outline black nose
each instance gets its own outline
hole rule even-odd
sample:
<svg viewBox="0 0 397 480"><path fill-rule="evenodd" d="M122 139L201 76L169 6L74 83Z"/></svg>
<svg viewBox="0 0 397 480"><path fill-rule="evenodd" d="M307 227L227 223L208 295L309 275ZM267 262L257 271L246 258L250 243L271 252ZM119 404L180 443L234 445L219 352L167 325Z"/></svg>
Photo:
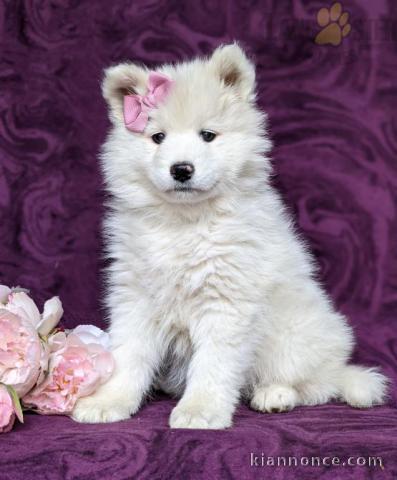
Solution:
<svg viewBox="0 0 397 480"><path fill-rule="evenodd" d="M190 163L177 163L173 165L172 165L170 169L170 173L173 178L178 181L183 183L184 182L188 180L193 176L194 170L194 166Z"/></svg>

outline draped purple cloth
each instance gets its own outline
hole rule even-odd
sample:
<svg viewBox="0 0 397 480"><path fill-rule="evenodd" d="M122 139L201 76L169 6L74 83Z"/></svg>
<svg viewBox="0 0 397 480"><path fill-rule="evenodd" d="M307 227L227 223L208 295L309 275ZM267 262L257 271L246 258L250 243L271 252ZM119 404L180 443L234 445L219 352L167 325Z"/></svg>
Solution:
<svg viewBox="0 0 397 480"><path fill-rule="evenodd" d="M126 59L153 65L209 53L215 46L238 39L257 63L258 102L269 114L269 131L275 143L273 153L276 187L281 191L320 265L320 278L339 308L348 315L359 339L354 359L368 365L380 365L392 381L389 405L362 411L338 404L297 409L287 414L264 415L239 406L234 427L226 431L170 431L166 420L175 401L160 396L146 405L132 420L109 425L80 425L67 418L26 414L26 422L0 438L0 480L39 479L262 479L397 479L397 416L396 411L397 331L397 1L346 0L342 4L350 14L351 32L338 46L315 44L317 10L331 6L325 1L223 0L96 0L3 0L0 5L0 283L28 287L40 304L52 294L59 294L65 307L64 325L71 327L81 323L95 323L103 327L101 238L100 229L104 198L96 154L109 126L99 86L104 67ZM293 467L251 466L251 452L260 456L304 457L316 456L358 457L381 456L384 466L303 466Z"/></svg>

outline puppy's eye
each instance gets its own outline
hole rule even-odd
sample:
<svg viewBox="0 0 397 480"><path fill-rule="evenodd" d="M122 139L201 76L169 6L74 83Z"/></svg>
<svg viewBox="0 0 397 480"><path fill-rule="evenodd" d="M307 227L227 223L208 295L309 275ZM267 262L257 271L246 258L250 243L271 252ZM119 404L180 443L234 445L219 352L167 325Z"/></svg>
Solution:
<svg viewBox="0 0 397 480"><path fill-rule="evenodd" d="M200 135L205 142L211 142L215 139L216 135L217 134L209 130L202 130L201 132L200 130Z"/></svg>
<svg viewBox="0 0 397 480"><path fill-rule="evenodd" d="M153 141L157 144L158 144L162 143L165 138L165 134L163 132L160 132L153 134L151 137Z"/></svg>

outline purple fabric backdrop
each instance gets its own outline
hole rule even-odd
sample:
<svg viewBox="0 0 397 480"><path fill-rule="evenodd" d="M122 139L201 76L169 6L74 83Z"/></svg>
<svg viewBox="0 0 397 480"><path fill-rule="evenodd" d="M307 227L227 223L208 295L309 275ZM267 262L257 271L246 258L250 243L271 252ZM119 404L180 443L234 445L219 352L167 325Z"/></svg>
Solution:
<svg viewBox="0 0 397 480"><path fill-rule="evenodd" d="M0 479L177 479L220 478L324 479L397 478L397 425L395 381L397 377L397 210L397 3L392 0L344 0L343 5L350 14L351 32L339 46L318 46L313 40L317 31L316 14L328 1L216 0L114 0L3 0L0 4L0 52L0 283L28 287L39 302L59 293L65 307L65 325L94 322L103 326L100 226L103 196L96 154L109 126L99 87L103 67L127 58L148 63L175 61L210 52L218 44L238 39L257 62L259 105L269 113L276 181L319 262L321 279L341 310L348 314L359 338L356 359L368 365L380 365L393 381L389 405L361 412L340 404L298 409L288 414L260 415L241 405L233 428L225 432L170 431L166 421L174 402L161 396L146 406L135 418L118 424L89 426L78 424L67 418L26 415L26 425L0 437ZM289 456L382 456L385 468L353 467L250 467L250 453Z"/></svg>

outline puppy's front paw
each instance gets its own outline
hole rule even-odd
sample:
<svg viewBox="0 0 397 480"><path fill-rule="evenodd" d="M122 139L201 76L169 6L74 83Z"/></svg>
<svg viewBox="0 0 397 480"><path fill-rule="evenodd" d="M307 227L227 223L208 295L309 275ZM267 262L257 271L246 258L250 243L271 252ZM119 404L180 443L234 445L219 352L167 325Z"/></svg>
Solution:
<svg viewBox="0 0 397 480"><path fill-rule="evenodd" d="M232 415L228 411L219 409L217 410L208 405L192 401L185 401L181 400L177 406L172 411L169 422L171 428L205 429L222 429L230 427L232 424Z"/></svg>
<svg viewBox="0 0 397 480"><path fill-rule="evenodd" d="M104 399L103 397L94 395L92 396L84 397L79 399L72 413L72 418L78 422L85 423L106 423L115 422L127 419L130 417L130 408L118 398L113 398Z"/></svg>
<svg viewBox="0 0 397 480"><path fill-rule="evenodd" d="M264 412L273 413L278 412L276 413L285 412L291 410L296 406L297 400L297 392L293 387L278 385L272 385L265 387L260 387L255 390L254 395L251 401L251 407L256 410Z"/></svg>

